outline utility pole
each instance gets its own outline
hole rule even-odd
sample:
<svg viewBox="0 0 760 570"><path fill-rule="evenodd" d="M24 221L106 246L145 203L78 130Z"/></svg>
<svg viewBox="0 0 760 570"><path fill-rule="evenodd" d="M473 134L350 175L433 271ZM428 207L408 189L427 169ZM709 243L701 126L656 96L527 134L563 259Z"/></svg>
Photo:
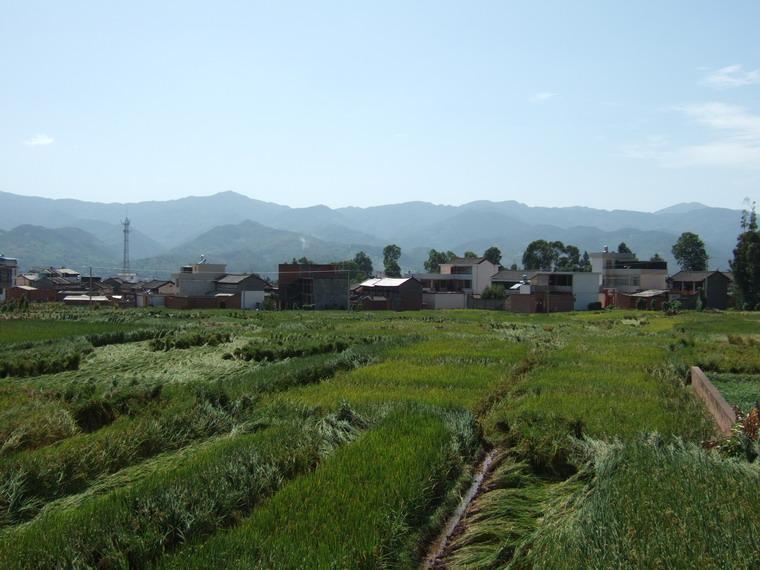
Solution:
<svg viewBox="0 0 760 570"><path fill-rule="evenodd" d="M92 272L92 268L90 265L89 270L89 305L91 310L93 305L92 303L93 281Z"/></svg>

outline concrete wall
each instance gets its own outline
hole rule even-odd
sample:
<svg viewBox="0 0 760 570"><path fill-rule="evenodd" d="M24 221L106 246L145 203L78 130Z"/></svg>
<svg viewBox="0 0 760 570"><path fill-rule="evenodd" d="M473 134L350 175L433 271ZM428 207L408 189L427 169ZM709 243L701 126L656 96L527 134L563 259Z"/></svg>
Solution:
<svg viewBox="0 0 760 570"><path fill-rule="evenodd" d="M575 272L573 275L573 293L575 297L574 310L579 311L587 310L589 303L598 302L599 298L599 289L601 282L601 274L590 272Z"/></svg>
<svg viewBox="0 0 760 570"><path fill-rule="evenodd" d="M462 309L466 308L466 293L423 293L423 306L427 309Z"/></svg>
<svg viewBox="0 0 760 570"><path fill-rule="evenodd" d="M667 278L667 270L648 270L644 269L641 270L640 283L641 290L658 289L664 290L668 289Z"/></svg>
<svg viewBox="0 0 760 570"><path fill-rule="evenodd" d="M264 299L266 297L266 293L263 291L241 291L241 309L256 309L258 304L259 306L263 305Z"/></svg>
<svg viewBox="0 0 760 570"><path fill-rule="evenodd" d="M709 380L702 370L698 367L691 367L690 372L691 383L695 393L704 403L710 413L713 417L720 431L725 435L730 435L731 429L736 422L736 416L733 410L722 395Z"/></svg>

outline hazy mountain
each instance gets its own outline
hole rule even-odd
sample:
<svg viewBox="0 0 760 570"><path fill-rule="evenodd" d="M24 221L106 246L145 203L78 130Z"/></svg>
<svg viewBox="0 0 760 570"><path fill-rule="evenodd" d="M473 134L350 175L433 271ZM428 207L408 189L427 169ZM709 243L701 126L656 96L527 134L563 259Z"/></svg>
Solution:
<svg viewBox="0 0 760 570"><path fill-rule="evenodd" d="M77 228L58 228L54 229L30 225L21 225L9 231L0 230L0 252L18 259L22 271L37 266L67 266L83 272L87 266L97 266L93 271L99 275L105 271L116 273L113 269L116 263L111 250L91 234Z"/></svg>
<svg viewBox="0 0 760 570"><path fill-rule="evenodd" d="M496 244L505 252L505 261L519 259L526 244L538 238L560 240L594 252L606 244L613 248L622 240L643 258L657 252L669 259L672 245L682 231L693 231L703 238L716 266L726 267L738 232L739 210L714 208L691 202L681 203L652 213L629 210L606 210L583 207L531 207L515 201L474 201L458 207L417 202L363 208L351 207L332 209L322 205L305 208L292 208L226 191L210 196L125 204L45 199L0 192L0 230L27 224L52 228L78 228L96 236L94 245L108 251L114 262L121 259L121 219L128 214L132 222L131 259L148 258L162 266L193 261L202 253L223 257L237 269L275 266L277 262L303 255L322 261L346 258L362 248L380 262L382 245L394 242L402 246L404 267L419 269L428 248L479 251ZM38 243L42 250L36 250L36 259L43 259L44 244ZM49 252L57 252L61 249L54 245Z"/></svg>
<svg viewBox="0 0 760 570"><path fill-rule="evenodd" d="M306 257L317 262L326 262L350 259L360 250L371 256L376 267L380 268L382 261L382 247L375 245L350 244L324 241L307 234L287 231L268 227L253 221L246 221L239 224L219 226L171 250L165 254L137 261L133 266L145 271L167 273L176 272L181 265L196 262L202 255L210 262L222 262L228 264L229 271L246 271L275 274L279 263L286 262L294 258ZM421 264L421 258L405 255L401 264L410 270Z"/></svg>

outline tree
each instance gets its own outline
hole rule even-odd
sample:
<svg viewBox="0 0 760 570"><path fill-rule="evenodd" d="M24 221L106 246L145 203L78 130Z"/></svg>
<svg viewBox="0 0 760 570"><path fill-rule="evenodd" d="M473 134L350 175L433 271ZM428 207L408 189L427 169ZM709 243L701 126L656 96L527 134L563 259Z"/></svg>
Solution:
<svg viewBox="0 0 760 570"><path fill-rule="evenodd" d="M558 254L555 245L562 243L560 242L550 242L540 239L532 242L528 245L523 255L522 261L524 270L552 270L558 258Z"/></svg>
<svg viewBox="0 0 760 570"><path fill-rule="evenodd" d="M475 259L479 257L478 254L472 251L466 251L464 254L464 258L467 259Z"/></svg>
<svg viewBox="0 0 760 570"><path fill-rule="evenodd" d="M390 244L383 249L384 265L385 274L389 277L401 277L401 270L398 262L401 254L401 250L400 247L394 244Z"/></svg>
<svg viewBox="0 0 760 570"><path fill-rule="evenodd" d="M753 203L750 211L743 211L740 225L742 230L738 238L731 267L734 277L734 286L739 306L748 309L760 309L760 234L758 228L755 203Z"/></svg>
<svg viewBox="0 0 760 570"><path fill-rule="evenodd" d="M550 242L545 240L535 240L529 244L523 255L523 265L525 270L564 271L590 271L590 262L587 252L582 259L579 248L570 244L566 245L559 241Z"/></svg>
<svg viewBox="0 0 760 570"><path fill-rule="evenodd" d="M500 250L497 246L492 246L484 251L483 257L495 265L500 265L502 255Z"/></svg>
<svg viewBox="0 0 760 570"><path fill-rule="evenodd" d="M620 253L624 253L631 254L633 253L629 247L624 243L626 242L622 242L618 245L617 252Z"/></svg>
<svg viewBox="0 0 760 570"><path fill-rule="evenodd" d="M353 260L356 265L358 270L365 274L365 276L369 277L374 273L372 260L364 251L360 251L356 253Z"/></svg>
<svg viewBox="0 0 760 570"><path fill-rule="evenodd" d="M494 284L485 288L482 293L481 296L482 299L506 299L506 293L503 285L498 284Z"/></svg>
<svg viewBox="0 0 760 570"><path fill-rule="evenodd" d="M683 232L672 248L673 255L683 271L703 271L707 269L708 256L706 252L704 243L698 235L691 232Z"/></svg>
<svg viewBox="0 0 760 570"><path fill-rule="evenodd" d="M510 266L510 270L515 271L519 270L518 269L518 267L516 263L514 263Z"/></svg>
<svg viewBox="0 0 760 570"><path fill-rule="evenodd" d="M655 262L661 262L665 260L661 257L659 253L655 253L654 255L650 257L650 261Z"/></svg>
<svg viewBox="0 0 760 570"><path fill-rule="evenodd" d="M294 257L291 262L293 264L299 264L306 265L312 264L316 263L305 256L301 256L303 257L297 259Z"/></svg>
<svg viewBox="0 0 760 570"><path fill-rule="evenodd" d="M429 252L428 260L424 262L424 266L427 272L433 273L440 271L440 265L442 264L449 263L456 258L456 254L450 251L444 252L440 252L432 248Z"/></svg>
<svg viewBox="0 0 760 570"><path fill-rule="evenodd" d="M590 257L587 251L584 251L578 270L585 272L591 272L592 268Z"/></svg>

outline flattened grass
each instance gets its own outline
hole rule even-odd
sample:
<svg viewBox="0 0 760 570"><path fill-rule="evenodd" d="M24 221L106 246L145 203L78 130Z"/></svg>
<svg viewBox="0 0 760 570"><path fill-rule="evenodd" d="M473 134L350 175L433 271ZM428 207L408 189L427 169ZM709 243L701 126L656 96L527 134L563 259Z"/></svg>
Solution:
<svg viewBox="0 0 760 570"><path fill-rule="evenodd" d="M651 441L638 440L624 445L591 442L585 446L591 474L588 484L574 492L568 500L560 501L549 511L516 567L598 569L631 567L664 568L756 568L760 562L760 525L757 508L760 503L760 465L726 460L693 444L673 443L667 445L655 439Z"/></svg>
<svg viewBox="0 0 760 570"><path fill-rule="evenodd" d="M165 561L165 567L178 568L328 568L415 567L419 562L412 544L437 503L443 500L446 490L466 461L471 458L477 444L476 432L471 420L448 421L439 413L423 409L404 408L392 413L376 428L337 452L313 472L295 480L253 512L251 516L232 531L220 534L202 544Z"/></svg>

